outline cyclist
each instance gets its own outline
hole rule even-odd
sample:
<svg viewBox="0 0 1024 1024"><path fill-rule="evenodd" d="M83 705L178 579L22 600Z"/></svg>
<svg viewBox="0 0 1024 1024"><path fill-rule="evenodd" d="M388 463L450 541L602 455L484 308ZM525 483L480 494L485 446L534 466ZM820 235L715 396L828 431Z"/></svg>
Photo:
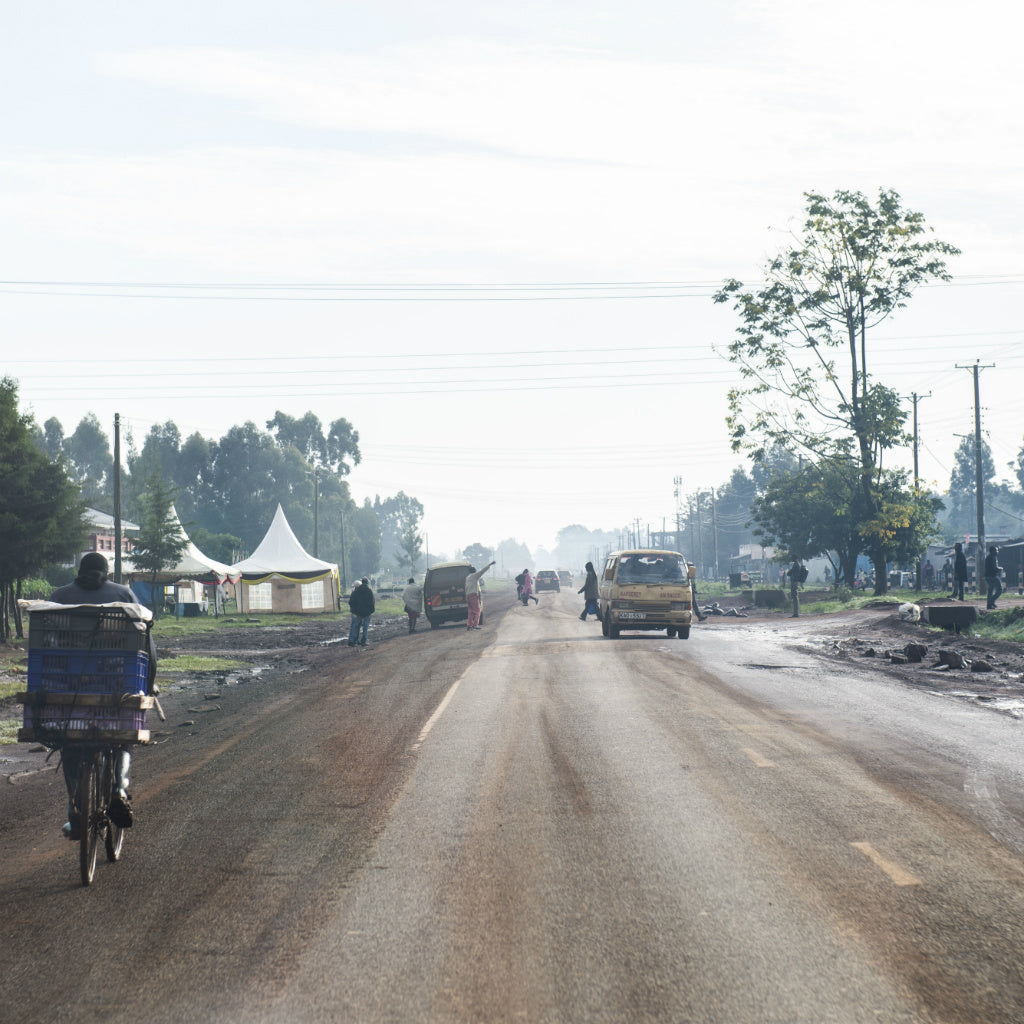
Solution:
<svg viewBox="0 0 1024 1024"><path fill-rule="evenodd" d="M75 581L54 591L49 598L55 603L70 605L93 605L113 603L139 603L129 587L108 580L109 564L100 552L87 552L81 559ZM80 838L80 825L75 804L79 779L81 751L75 744L66 744L62 750L62 765L68 796L68 820L62 827L62 834L68 839L76 841ZM109 809L111 820L121 828L131 827L133 818L127 790L129 784L130 754L127 749L120 749L115 766L115 793ZM156 650L151 631L148 636L149 654L147 690L153 694L156 671Z"/></svg>

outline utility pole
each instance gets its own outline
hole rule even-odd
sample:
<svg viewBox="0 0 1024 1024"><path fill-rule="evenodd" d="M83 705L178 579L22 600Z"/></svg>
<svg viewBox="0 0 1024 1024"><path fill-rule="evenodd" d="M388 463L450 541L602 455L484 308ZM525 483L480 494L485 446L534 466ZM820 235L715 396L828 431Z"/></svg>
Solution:
<svg viewBox="0 0 1024 1024"><path fill-rule="evenodd" d="M717 576L719 568L718 534L716 504L715 490L711 487L712 515L713 543L713 559L714 557L713 569L711 578L717 581Z"/></svg>
<svg viewBox="0 0 1024 1024"><path fill-rule="evenodd" d="M985 554L984 499L984 492L980 406L979 371L984 368L994 368L994 364L986 364L983 368L978 361L972 366L966 366L956 363L956 367L973 371L975 424L975 455L977 534L977 549L975 569L979 595L984 595L986 591L983 573Z"/></svg>
<svg viewBox="0 0 1024 1024"><path fill-rule="evenodd" d="M122 532L121 509L120 436L119 413L115 413L114 420L113 482L114 556L114 583L122 583Z"/></svg>
<svg viewBox="0 0 1024 1024"><path fill-rule="evenodd" d="M916 393L912 393L913 411L913 448L914 482L915 499L919 496L919 476L918 455L919 449L918 416L917 408L919 400L931 396L930 392L926 395L920 396ZM915 587L916 591L920 592L922 588L922 560L919 552L916 558Z"/></svg>
<svg viewBox="0 0 1024 1024"><path fill-rule="evenodd" d="M318 480L318 470L315 466L313 475L314 483L314 557L318 557L318 497L319 493Z"/></svg>

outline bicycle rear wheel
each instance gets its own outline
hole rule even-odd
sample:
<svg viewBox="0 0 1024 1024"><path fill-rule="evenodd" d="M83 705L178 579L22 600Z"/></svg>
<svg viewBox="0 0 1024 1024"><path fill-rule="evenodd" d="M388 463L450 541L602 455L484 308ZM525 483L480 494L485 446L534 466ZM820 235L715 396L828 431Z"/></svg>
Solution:
<svg viewBox="0 0 1024 1024"><path fill-rule="evenodd" d="M117 756L116 751L105 755L103 759L103 781L102 790L105 819L104 839L107 858L109 862L116 862L120 857L124 841L124 830L111 820L108 810L113 799L115 783L115 774L114 767Z"/></svg>
<svg viewBox="0 0 1024 1024"><path fill-rule="evenodd" d="M102 799L102 755L97 751L81 758L78 798L78 807L80 818L80 869L83 886L90 885L95 875L99 839L105 817L105 810Z"/></svg>

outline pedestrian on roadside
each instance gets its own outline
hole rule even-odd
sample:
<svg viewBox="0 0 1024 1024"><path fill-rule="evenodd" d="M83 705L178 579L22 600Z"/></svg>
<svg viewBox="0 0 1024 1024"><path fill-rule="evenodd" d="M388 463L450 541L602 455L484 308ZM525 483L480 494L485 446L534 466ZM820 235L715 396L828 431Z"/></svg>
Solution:
<svg viewBox="0 0 1024 1024"><path fill-rule="evenodd" d="M517 586L517 600L522 600L522 593L524 578L524 573L519 573L514 579Z"/></svg>
<svg viewBox="0 0 1024 1024"><path fill-rule="evenodd" d="M791 617L799 617L800 612L799 605L799 595L798 591L799 585L803 580L804 570L798 558L794 558L791 567L786 573L789 578L790 582L789 586L793 609Z"/></svg>
<svg viewBox="0 0 1024 1024"><path fill-rule="evenodd" d="M987 609L992 610L996 608L996 601L1003 591L1001 580L1002 567L998 563L998 549L995 545L991 545L984 563L984 570L987 594Z"/></svg>
<svg viewBox="0 0 1024 1024"><path fill-rule="evenodd" d="M953 592L951 598L964 601L964 589L968 579L968 569L966 557L964 553L962 543L956 542L954 546L953 579Z"/></svg>
<svg viewBox="0 0 1024 1024"><path fill-rule="evenodd" d="M528 606L529 600L532 600L539 605L539 599L534 596L533 591L533 579L528 569L524 569L523 574L523 581L521 593L521 598L524 606Z"/></svg>
<svg viewBox="0 0 1024 1024"><path fill-rule="evenodd" d="M408 617L408 630L410 634L415 632L417 620L422 610L423 598L423 589L416 584L414 578L410 577L402 595L403 604Z"/></svg>
<svg viewBox="0 0 1024 1024"><path fill-rule="evenodd" d="M375 599L368 578L364 576L354 589L349 599L349 604L352 615L348 644L350 646L366 646L368 629L370 618L375 610Z"/></svg>
<svg viewBox="0 0 1024 1024"><path fill-rule="evenodd" d="M465 585L468 612L467 617L467 630L480 628L482 600L480 581L481 577L496 563L492 561L482 569L471 573L466 576Z"/></svg>
<svg viewBox="0 0 1024 1024"><path fill-rule="evenodd" d="M584 596L585 608L579 617L582 621L586 621L588 614L592 613L600 620L601 616L598 603L599 595L599 582L593 563L588 561L585 565L586 575L584 586L577 592Z"/></svg>

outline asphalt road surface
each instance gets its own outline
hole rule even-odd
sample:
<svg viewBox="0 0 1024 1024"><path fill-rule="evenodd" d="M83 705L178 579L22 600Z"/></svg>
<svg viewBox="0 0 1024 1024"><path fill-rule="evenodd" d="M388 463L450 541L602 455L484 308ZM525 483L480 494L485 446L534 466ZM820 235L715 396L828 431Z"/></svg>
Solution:
<svg viewBox="0 0 1024 1024"><path fill-rule="evenodd" d="M76 847L60 838L62 781L42 760L0 782L0 1021L270 1024L298 1022L722 1022L726 1024L896 1022L1014 1022L1024 1021L1024 759L1019 720L877 675L845 672L791 646L801 623L718 621L695 627L689 642L640 633L606 640L595 622L581 623L576 594L544 594L528 609L489 591L486 627L470 632L459 626L394 638L360 651L333 645L296 657L290 672L168 694L158 743L137 752L132 779L137 818L120 864L101 863L93 886L80 886Z"/></svg>

